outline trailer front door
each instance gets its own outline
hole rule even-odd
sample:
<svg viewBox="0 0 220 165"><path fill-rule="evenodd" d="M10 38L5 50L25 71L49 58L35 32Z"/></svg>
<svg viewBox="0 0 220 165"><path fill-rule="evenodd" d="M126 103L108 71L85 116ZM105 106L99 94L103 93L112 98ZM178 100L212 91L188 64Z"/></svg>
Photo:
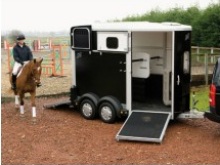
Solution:
<svg viewBox="0 0 220 165"><path fill-rule="evenodd" d="M173 84L173 89L174 87L173 94L173 99L172 105L174 113L177 114L187 111L189 111L190 95L190 63L191 47L190 43L191 33L190 31L177 31L179 32L174 32L174 54L173 59L174 65Z"/></svg>

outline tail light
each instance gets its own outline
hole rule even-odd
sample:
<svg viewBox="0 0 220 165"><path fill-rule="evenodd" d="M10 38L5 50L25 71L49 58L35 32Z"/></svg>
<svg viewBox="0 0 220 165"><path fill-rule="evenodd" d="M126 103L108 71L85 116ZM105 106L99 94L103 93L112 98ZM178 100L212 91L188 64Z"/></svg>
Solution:
<svg viewBox="0 0 220 165"><path fill-rule="evenodd" d="M211 107L215 107L216 105L216 98L215 100L216 92L216 86L213 84L211 84L210 89L210 98L209 102L210 100L210 105Z"/></svg>

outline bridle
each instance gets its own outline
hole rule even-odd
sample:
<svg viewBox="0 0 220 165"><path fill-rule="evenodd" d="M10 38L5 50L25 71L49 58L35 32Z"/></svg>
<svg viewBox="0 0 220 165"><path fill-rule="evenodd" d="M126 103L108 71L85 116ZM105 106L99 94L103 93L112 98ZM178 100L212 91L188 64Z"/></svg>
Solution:
<svg viewBox="0 0 220 165"><path fill-rule="evenodd" d="M41 66L37 66L39 67L35 67L32 71L31 73L34 81L37 86L42 83L39 81L41 80L40 78L41 72L41 68L42 70Z"/></svg>

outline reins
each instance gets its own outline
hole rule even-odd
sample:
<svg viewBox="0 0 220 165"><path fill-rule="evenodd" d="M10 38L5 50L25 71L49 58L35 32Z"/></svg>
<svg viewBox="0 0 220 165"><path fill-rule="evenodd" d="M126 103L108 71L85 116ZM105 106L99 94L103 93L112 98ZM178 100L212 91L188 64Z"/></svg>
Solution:
<svg viewBox="0 0 220 165"><path fill-rule="evenodd" d="M31 79L35 82L35 83L37 86L40 82L40 76L36 76L41 73L38 73L38 70L36 66L35 65L36 61L31 61L27 64L25 65L27 66L23 66L22 71L23 72L25 70L30 70L29 74L30 72L30 75L26 78ZM20 74L24 74L26 73L22 73ZM28 68L25 68L26 67Z"/></svg>

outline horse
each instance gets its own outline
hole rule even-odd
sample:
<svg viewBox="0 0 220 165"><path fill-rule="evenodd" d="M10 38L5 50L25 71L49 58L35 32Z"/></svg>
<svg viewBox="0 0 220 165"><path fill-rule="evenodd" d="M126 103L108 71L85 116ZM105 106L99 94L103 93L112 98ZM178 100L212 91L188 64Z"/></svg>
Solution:
<svg viewBox="0 0 220 165"><path fill-rule="evenodd" d="M27 62L23 65L17 76L16 83L16 89L14 90L15 100L15 108L18 109L19 109L20 106L20 116L23 117L24 117L24 101L25 93L30 93L31 98L32 112L32 117L33 121L36 121L36 106L35 101L36 91L36 87L40 85L41 84L40 80L42 68L41 64L43 60L43 58L34 58L34 59ZM10 75L10 83L12 83L12 78Z"/></svg>

